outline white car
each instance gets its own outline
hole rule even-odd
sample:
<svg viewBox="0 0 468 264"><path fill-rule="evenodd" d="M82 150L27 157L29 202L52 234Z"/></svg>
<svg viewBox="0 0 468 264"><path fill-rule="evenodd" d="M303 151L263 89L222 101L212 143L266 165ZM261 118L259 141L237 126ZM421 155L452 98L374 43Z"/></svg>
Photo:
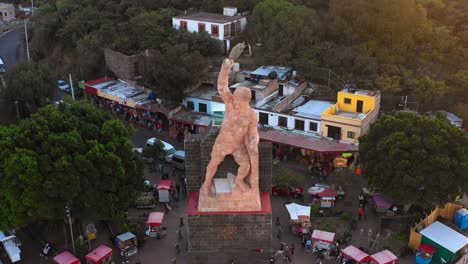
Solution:
<svg viewBox="0 0 468 264"><path fill-rule="evenodd" d="M163 148L166 153L165 152L164 160L167 162L171 162L173 156L176 151L176 149L170 144L162 140L161 140L154 138L149 138L146 143L146 147L148 147L153 145L157 142L155 141L159 141L163 144Z"/></svg>
<svg viewBox="0 0 468 264"><path fill-rule="evenodd" d="M310 187L307 191L309 195L316 195L331 187L329 185L317 183L318 184L314 184L314 186Z"/></svg>
<svg viewBox="0 0 468 264"><path fill-rule="evenodd" d="M63 80L59 80L57 81L58 85L58 88L62 91L66 91L70 90L70 87L68 83L67 83Z"/></svg>

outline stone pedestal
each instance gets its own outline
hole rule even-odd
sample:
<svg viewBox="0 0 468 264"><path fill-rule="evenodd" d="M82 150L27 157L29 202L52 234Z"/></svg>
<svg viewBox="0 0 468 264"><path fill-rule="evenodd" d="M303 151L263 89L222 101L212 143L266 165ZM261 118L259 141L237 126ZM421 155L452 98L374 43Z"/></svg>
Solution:
<svg viewBox="0 0 468 264"><path fill-rule="evenodd" d="M188 231L188 259L190 264L230 264L233 260L236 263L247 263L251 264L262 263L267 263L271 255L272 243L272 221L270 197L269 193L261 193L261 210L257 211L243 212L202 212L198 211L199 193L194 192L189 194L188 217L187 225Z"/></svg>

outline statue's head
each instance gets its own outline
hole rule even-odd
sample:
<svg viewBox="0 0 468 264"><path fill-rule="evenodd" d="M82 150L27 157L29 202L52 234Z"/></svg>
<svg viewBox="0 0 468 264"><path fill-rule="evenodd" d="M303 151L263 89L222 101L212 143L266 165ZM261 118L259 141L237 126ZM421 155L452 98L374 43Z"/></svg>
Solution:
<svg viewBox="0 0 468 264"><path fill-rule="evenodd" d="M237 109L249 107L249 105L252 95L250 89L245 87L238 87L234 92L234 96L233 105L234 109Z"/></svg>

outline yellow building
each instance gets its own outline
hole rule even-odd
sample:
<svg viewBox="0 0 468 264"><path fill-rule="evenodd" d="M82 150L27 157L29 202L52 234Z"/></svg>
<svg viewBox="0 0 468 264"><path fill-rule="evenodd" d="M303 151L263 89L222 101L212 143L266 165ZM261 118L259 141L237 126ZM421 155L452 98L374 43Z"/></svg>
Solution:
<svg viewBox="0 0 468 264"><path fill-rule="evenodd" d="M381 95L380 91L358 90L354 91L344 90L338 93L337 103L330 107L321 114L321 127L320 132L322 136L351 143L358 143L358 138L369 130L370 124L377 119L380 108L380 103Z"/></svg>

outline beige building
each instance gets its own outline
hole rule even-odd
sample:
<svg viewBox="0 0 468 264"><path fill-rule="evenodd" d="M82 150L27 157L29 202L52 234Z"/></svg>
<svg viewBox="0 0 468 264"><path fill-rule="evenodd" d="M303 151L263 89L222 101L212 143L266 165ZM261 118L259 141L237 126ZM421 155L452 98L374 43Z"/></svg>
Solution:
<svg viewBox="0 0 468 264"><path fill-rule="evenodd" d="M358 90L350 91L349 89L338 92L337 103L333 105L323 112L321 116L321 123L320 130L321 136L346 142L353 143L358 143L358 138L362 135L366 134L369 129L371 124L377 119L380 108L381 95L380 91Z"/></svg>
<svg viewBox="0 0 468 264"><path fill-rule="evenodd" d="M15 9L13 5L14 4L10 4L0 3L0 20L7 21L9 21L15 18Z"/></svg>

